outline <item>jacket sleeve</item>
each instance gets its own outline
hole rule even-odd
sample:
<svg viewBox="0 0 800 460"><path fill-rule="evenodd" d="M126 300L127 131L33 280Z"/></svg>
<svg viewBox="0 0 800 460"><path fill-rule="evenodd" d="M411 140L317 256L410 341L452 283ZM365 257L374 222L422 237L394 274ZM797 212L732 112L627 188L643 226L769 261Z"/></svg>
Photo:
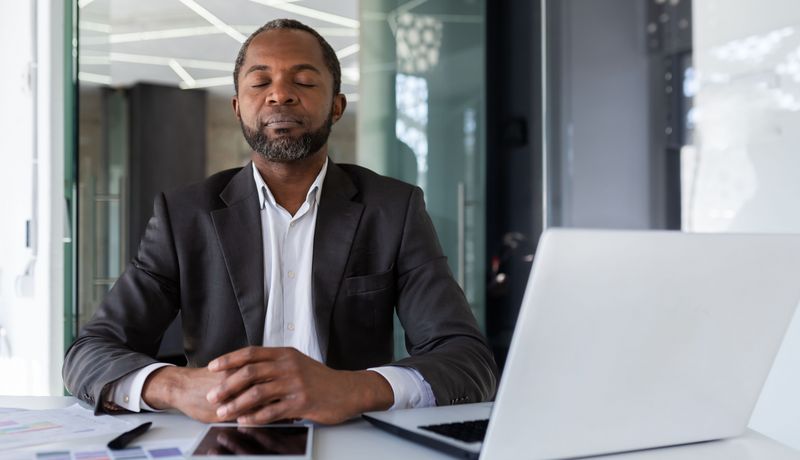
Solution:
<svg viewBox="0 0 800 460"><path fill-rule="evenodd" d="M479 402L489 400L494 396L497 380L497 367L485 339L480 331L463 292L454 279L447 264L430 218L426 211L421 189L415 187L409 199L397 262L398 285L397 313L406 333L406 342L410 357L398 361L393 364L416 369L431 386L438 405Z"/></svg>
<svg viewBox="0 0 800 460"><path fill-rule="evenodd" d="M62 370L63 379L66 387L73 395L95 406L95 413L103 412L103 402L104 392L109 384L134 371L156 362L155 357L165 330L179 311L178 264L165 196L161 193L155 200L153 217L149 220L140 244L138 253L101 303L93 317L82 327L77 338L67 351Z"/></svg>

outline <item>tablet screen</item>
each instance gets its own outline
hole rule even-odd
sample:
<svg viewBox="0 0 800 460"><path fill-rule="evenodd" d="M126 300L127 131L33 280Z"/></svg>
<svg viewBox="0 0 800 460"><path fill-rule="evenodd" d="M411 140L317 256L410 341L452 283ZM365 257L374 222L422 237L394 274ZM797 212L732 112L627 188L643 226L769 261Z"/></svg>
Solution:
<svg viewBox="0 0 800 460"><path fill-rule="evenodd" d="M257 456L261 455L280 456L301 456L306 455L309 428L304 426L211 426L191 456Z"/></svg>

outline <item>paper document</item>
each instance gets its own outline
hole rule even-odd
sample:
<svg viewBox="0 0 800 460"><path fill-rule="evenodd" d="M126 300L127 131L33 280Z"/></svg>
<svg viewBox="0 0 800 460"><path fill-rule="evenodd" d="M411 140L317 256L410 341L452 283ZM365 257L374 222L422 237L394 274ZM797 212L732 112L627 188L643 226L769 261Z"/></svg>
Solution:
<svg viewBox="0 0 800 460"><path fill-rule="evenodd" d="M107 434L118 434L133 428L133 424L108 415L94 416L92 411L75 404L66 408L43 410L27 410L12 412L0 413L0 451L22 447L67 440L91 437Z"/></svg>
<svg viewBox="0 0 800 460"><path fill-rule="evenodd" d="M110 450L106 448L102 448L81 450L68 450L45 452L39 452L30 455L32 460L182 460L185 458L182 452L178 447L170 446L171 447L151 448L134 447L121 450Z"/></svg>
<svg viewBox="0 0 800 460"><path fill-rule="evenodd" d="M109 450L106 445L89 444L80 448L47 449L35 450L22 449L6 452L0 451L0 459L5 460L181 460L185 459L183 447L169 442L147 442L140 446L129 447L122 450Z"/></svg>

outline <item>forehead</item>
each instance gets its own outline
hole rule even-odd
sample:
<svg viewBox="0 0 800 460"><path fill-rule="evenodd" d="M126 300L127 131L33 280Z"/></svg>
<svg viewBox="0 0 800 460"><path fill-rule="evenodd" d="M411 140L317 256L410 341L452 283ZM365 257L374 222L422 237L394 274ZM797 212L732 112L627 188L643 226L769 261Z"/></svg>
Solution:
<svg viewBox="0 0 800 460"><path fill-rule="evenodd" d="M299 64L310 64L322 71L328 70L325 63L321 45L313 35L303 30L287 29L278 29L263 32L256 36L249 45L245 58L243 68L245 72L251 65L267 65L271 67L291 66Z"/></svg>

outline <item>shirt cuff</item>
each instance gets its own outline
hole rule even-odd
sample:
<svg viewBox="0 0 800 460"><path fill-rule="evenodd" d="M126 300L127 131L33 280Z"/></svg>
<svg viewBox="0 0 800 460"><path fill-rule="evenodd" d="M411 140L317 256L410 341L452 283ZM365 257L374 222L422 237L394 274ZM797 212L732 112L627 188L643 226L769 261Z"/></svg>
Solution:
<svg viewBox="0 0 800 460"><path fill-rule="evenodd" d="M112 402L123 408L133 412L138 412L145 410L156 412L162 412L149 406L141 396L144 384L148 376L157 369L172 365L167 363L153 363L141 369L132 372L114 382L110 393Z"/></svg>
<svg viewBox="0 0 800 460"><path fill-rule="evenodd" d="M397 366L383 366L379 367L367 369L376 372L385 378L389 383L393 391L394 397L394 403L389 410L429 407L435 406L436 402L431 388L428 383L416 369Z"/></svg>

